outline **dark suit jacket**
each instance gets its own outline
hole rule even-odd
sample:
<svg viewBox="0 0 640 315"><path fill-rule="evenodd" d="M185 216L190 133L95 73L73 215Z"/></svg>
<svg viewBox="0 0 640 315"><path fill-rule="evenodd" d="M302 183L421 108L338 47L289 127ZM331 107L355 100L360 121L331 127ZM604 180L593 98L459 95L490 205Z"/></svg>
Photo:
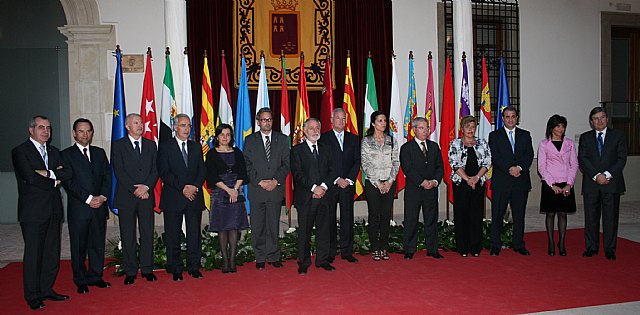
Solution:
<svg viewBox="0 0 640 315"><path fill-rule="evenodd" d="M599 191L614 193L621 193L626 190L623 172L627 157L627 147L623 132L612 128L607 128L602 155L600 156L597 149L596 138L596 132L593 130L581 134L579 141L579 150L578 155L579 165L583 174L582 193L593 193ZM591 179L597 174L606 172L607 171L613 176L608 185L600 185Z"/></svg>
<svg viewBox="0 0 640 315"><path fill-rule="evenodd" d="M50 219L54 215L62 220L63 212L62 201L59 186L54 187L55 181L51 179L38 175L34 170L43 170L47 168L39 152L30 140L19 145L12 150L12 159L16 178L18 186L18 220L21 222L44 222ZM64 164L60 156L59 150L54 146L46 145L47 151L49 168L55 175L58 180L64 181L72 178L72 170Z"/></svg>
<svg viewBox="0 0 640 315"><path fill-rule="evenodd" d="M521 191L527 191L531 190L530 170L534 155L533 151L532 140L529 132L520 128L515 128L515 155L512 151L511 144L507 134L505 128L500 128L490 133L489 138L489 143L492 159L493 171L491 181L491 189L495 191L508 191L512 190ZM510 167L517 165L522 168L521 175L517 178L510 175L508 171Z"/></svg>
<svg viewBox="0 0 640 315"><path fill-rule="evenodd" d="M147 206L151 207L155 207L155 200L153 190L158 178L157 164L157 148L155 142L141 137L142 143L142 147L141 158L138 157L128 136L126 136L112 143L111 154L111 162L117 181L116 190L114 198L114 207L119 208L126 208L131 206L137 202L141 202ZM135 184L143 184L149 187L149 198L145 200L138 199L133 193L136 189Z"/></svg>
<svg viewBox="0 0 640 315"><path fill-rule="evenodd" d="M286 177L289 171L289 155L290 151L288 137L278 131L272 131L271 139L271 159L267 161L263 142L261 136L261 132L257 131L245 138L244 155L249 181L248 187L249 189L248 196L251 202L260 202L271 201L280 202L284 197ZM261 188L258 184L261 180L270 180L275 178L280 185L273 191L269 192Z"/></svg>
<svg viewBox="0 0 640 315"><path fill-rule="evenodd" d="M314 185L320 185L324 183L329 187L333 185L333 181L338 177L333 165L332 156L333 153L329 147L323 143L318 142L318 151L319 157L317 161L313 156L311 150L305 141L293 147L291 151L291 170L294 181L294 202L299 210L302 205L312 200L313 193L311 190ZM328 204L329 200L327 193L321 200Z"/></svg>
<svg viewBox="0 0 640 315"><path fill-rule="evenodd" d="M178 144L177 140L175 138L163 142L159 145L157 166L159 175L163 183L162 193L160 203L160 208L164 211L179 211L187 208L197 210L201 210L205 209L202 188L206 172L202 155L202 148L200 144L191 140L187 141L188 163L188 168L184 163L181 149ZM199 190L194 201L189 201L182 193L185 185L195 185Z"/></svg>
<svg viewBox="0 0 640 315"><path fill-rule="evenodd" d="M438 189L434 188L427 190L423 189L420 185L425 179L430 180L436 179L441 184L444 172L444 167L439 146L433 141L427 140L428 159L425 157L420 146L417 141L412 140L402 145L400 152L400 158L401 166L406 177L405 199L410 200L418 200L424 198L437 198L438 193Z"/></svg>
<svg viewBox="0 0 640 315"><path fill-rule="evenodd" d="M361 161L361 146L357 135L344 131L343 134L343 150L341 151L339 142L333 130L323 133L319 141L320 142L328 146L332 151L333 167L339 178L349 179L355 183L360 169ZM327 183L330 189L338 186Z"/></svg>
<svg viewBox="0 0 640 315"><path fill-rule="evenodd" d="M92 217L94 211L100 212L100 216L108 217L108 202L105 202L102 207L95 209L91 208L86 202L89 195L96 196L102 195L109 199L111 193L112 173L110 165L105 152L101 147L89 146L89 152L91 163L86 160L83 154L75 144L61 152L62 159L73 171L73 177L69 180L62 183L68 195L68 202L67 215L70 220L86 220Z"/></svg>

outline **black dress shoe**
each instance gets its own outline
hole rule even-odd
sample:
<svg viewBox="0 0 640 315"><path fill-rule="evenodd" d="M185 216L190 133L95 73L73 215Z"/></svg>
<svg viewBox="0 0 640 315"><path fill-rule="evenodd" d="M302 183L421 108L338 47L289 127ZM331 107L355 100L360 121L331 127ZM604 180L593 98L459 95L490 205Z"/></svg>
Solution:
<svg viewBox="0 0 640 315"><path fill-rule="evenodd" d="M460 253L461 257L466 257L469 255L466 253Z"/></svg>
<svg viewBox="0 0 640 315"><path fill-rule="evenodd" d="M44 296L44 299L54 301L61 301L68 300L70 296L59 294L53 291L50 291L52 292L48 295Z"/></svg>
<svg viewBox="0 0 640 315"><path fill-rule="evenodd" d="M47 306L40 300L35 300L28 302L29 307L33 310L39 310L44 308Z"/></svg>
<svg viewBox="0 0 640 315"><path fill-rule="evenodd" d="M142 274L142 277L146 279L146 280L150 282L157 281L157 278L153 272L144 274Z"/></svg>
<svg viewBox="0 0 640 315"><path fill-rule="evenodd" d="M555 256L555 250L548 250L548 255L551 256Z"/></svg>
<svg viewBox="0 0 640 315"><path fill-rule="evenodd" d="M520 254L525 256L529 256L530 254L530 252L524 247L517 249L514 248L514 251Z"/></svg>
<svg viewBox="0 0 640 315"><path fill-rule="evenodd" d="M203 278L203 274L198 270L194 270L196 271L190 271L187 273L193 277L193 278L198 279Z"/></svg>
<svg viewBox="0 0 640 315"><path fill-rule="evenodd" d="M276 261L274 262L269 262L269 265L273 266L275 268L281 268L283 267L283 263L280 261Z"/></svg>
<svg viewBox="0 0 640 315"><path fill-rule="evenodd" d="M327 259L327 260L329 263L333 263L335 260L335 256L331 256L331 254Z"/></svg>
<svg viewBox="0 0 640 315"><path fill-rule="evenodd" d="M256 269L259 270L263 270L265 267L265 263L263 262L257 262L256 265Z"/></svg>
<svg viewBox="0 0 640 315"><path fill-rule="evenodd" d="M351 255L347 256L341 256L341 259L346 260L350 263L355 263L359 261L358 259Z"/></svg>
<svg viewBox="0 0 640 315"><path fill-rule="evenodd" d="M88 286L86 284L82 284L77 287L77 293L80 294L84 294L89 292Z"/></svg>
<svg viewBox="0 0 640 315"><path fill-rule="evenodd" d="M306 275L307 274L308 266L299 266L298 270L298 274L302 275Z"/></svg>
<svg viewBox="0 0 640 315"><path fill-rule="evenodd" d="M89 283L88 286L95 286L99 288L106 288L111 287L111 285L110 283L103 280L104 279L99 279L99 280Z"/></svg>
<svg viewBox="0 0 640 315"><path fill-rule="evenodd" d="M436 259L442 259L445 257L443 256L437 251L433 253L428 253L427 256L432 257Z"/></svg>
<svg viewBox="0 0 640 315"><path fill-rule="evenodd" d="M180 272L176 273L173 273L173 281L182 281L183 279L183 274Z"/></svg>
<svg viewBox="0 0 640 315"><path fill-rule="evenodd" d="M336 268L332 266L332 265L328 263L325 263L323 264L315 267L320 268L321 268L327 271L334 271Z"/></svg>
<svg viewBox="0 0 640 315"><path fill-rule="evenodd" d="M126 278L124 280L124 285L129 285L134 284L136 277L134 276L126 276Z"/></svg>
<svg viewBox="0 0 640 315"><path fill-rule="evenodd" d="M472 253L472 256L475 257L479 257L480 255L480 253Z"/></svg>
<svg viewBox="0 0 640 315"><path fill-rule="evenodd" d="M593 250L585 250L582 255L585 257L590 257L594 256L598 254L598 252Z"/></svg>
<svg viewBox="0 0 640 315"><path fill-rule="evenodd" d="M615 253L611 252L607 252L609 253L605 253L606 258L609 260L616 260L616 256Z"/></svg>
<svg viewBox="0 0 640 315"><path fill-rule="evenodd" d="M404 259L407 260L411 260L413 259L414 253L405 253L404 255Z"/></svg>
<svg viewBox="0 0 640 315"><path fill-rule="evenodd" d="M490 252L490 256L499 256L500 254L500 249L498 248L491 248Z"/></svg>

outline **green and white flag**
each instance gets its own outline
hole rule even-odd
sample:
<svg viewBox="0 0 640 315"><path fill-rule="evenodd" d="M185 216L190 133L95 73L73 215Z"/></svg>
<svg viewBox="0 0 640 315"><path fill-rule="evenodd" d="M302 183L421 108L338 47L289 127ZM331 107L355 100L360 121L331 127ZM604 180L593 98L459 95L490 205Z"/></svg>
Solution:
<svg viewBox="0 0 640 315"><path fill-rule="evenodd" d="M177 112L177 108L175 98L175 93L169 53L167 51L166 56L166 65L163 83L161 110L161 115L160 142L173 138L173 122Z"/></svg>
<svg viewBox="0 0 640 315"><path fill-rule="evenodd" d="M374 74L373 70L372 61L370 56L367 61L367 79L365 95L364 113L363 122L363 134L365 136L370 124L370 117L373 112L378 110L378 105L376 89Z"/></svg>

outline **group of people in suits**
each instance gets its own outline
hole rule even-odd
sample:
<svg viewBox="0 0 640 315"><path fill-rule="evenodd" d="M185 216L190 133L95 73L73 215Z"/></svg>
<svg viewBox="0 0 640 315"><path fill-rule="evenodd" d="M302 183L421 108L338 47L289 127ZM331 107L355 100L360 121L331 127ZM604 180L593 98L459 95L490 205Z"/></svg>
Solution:
<svg viewBox="0 0 640 315"><path fill-rule="evenodd" d="M159 145L142 137L144 128L140 114L128 114L125 121L127 136L112 143L110 163L104 150L91 144L94 131L91 121L80 117L73 124L74 144L61 152L50 144L51 124L45 116L35 116L29 122L29 139L12 150L12 158L19 191L18 214L24 241L24 297L31 309L45 308L44 300L62 301L70 297L52 290L59 268L61 227L64 219L60 186L68 193L68 222L71 245L73 280L80 294L89 292L89 287L106 288L112 286L102 278L109 201L118 212L125 271L124 285L134 284L139 269L147 281L158 280L153 272L154 194L152 190L160 178L163 183L160 207L163 211L167 246L167 271L173 274L173 281L183 281L184 264L181 257L180 239L183 216L186 224L187 272L194 278L203 278L200 268L201 244L200 233L202 212L205 208L203 184L210 189L211 207L209 231L218 233L223 257L223 273L236 272L236 245L241 231L250 227L257 270L265 269L266 263L275 268L283 268L278 245L280 215L288 175L291 171L295 188L294 201L298 216L298 274L306 274L311 264L310 246L312 229L316 227L316 267L331 272L338 249L342 259L350 263L359 262L353 255L354 196L360 168L365 176L364 189L368 207L368 231L373 261L389 260L389 223L396 187L395 180L401 166L406 176L404 211L404 259L412 260L417 248L419 213L423 213L427 255L436 259L445 258L438 251L437 229L438 211L438 188L444 176L444 164L438 144L428 139L428 121L420 116L410 122L416 137L400 146L391 134L386 115L381 111L373 112L363 140L345 130L346 112L338 107L331 115L332 130L321 134L321 121L310 117L303 124L304 141L291 148L286 135L272 129L274 113L268 108L261 108L255 117L259 130L246 137L243 151L234 146L232 125L222 124L215 129L214 146L203 160L201 144L188 138L192 127L190 117L180 113L174 120L175 137ZM585 257L597 256L599 248L599 223L602 215L605 258L615 261L620 196L625 190L623 171L626 162L627 148L623 133L609 127L605 108L595 107L588 117L593 130L581 134L577 156L575 145L565 134L567 119L556 114L549 119L545 136L538 148L538 171L542 180L541 213L545 213L549 242L548 253L555 256L554 225L557 216L560 238L557 245L561 256L565 256L566 214L575 212L574 184L578 168L582 170L585 214ZM456 242L459 255L480 256L484 196L488 172L492 167L491 188L493 192L490 255L499 256L502 246L501 231L507 206L511 208L514 223L513 248L518 254L531 255L524 243L524 219L528 195L531 188L530 167L533 160L531 133L518 127L518 110L508 106L502 112L504 127L490 133L488 141L475 137L477 122L471 115L461 119L461 137L452 141L447 153L452 172ZM250 223L244 206L247 198L251 206ZM336 224L338 204L340 213L339 244ZM116 190L111 192L112 174L117 181Z"/></svg>

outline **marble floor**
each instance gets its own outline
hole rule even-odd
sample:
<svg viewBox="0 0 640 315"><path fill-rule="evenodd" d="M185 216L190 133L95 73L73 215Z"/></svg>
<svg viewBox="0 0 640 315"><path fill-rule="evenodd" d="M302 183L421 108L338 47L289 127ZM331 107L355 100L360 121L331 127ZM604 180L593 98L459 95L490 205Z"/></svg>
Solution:
<svg viewBox="0 0 640 315"><path fill-rule="evenodd" d="M22 260L23 242L19 224L0 224L0 268L9 263ZM619 236L633 241L640 242L640 202L626 202L621 202L619 225ZM640 301L635 302L614 304L591 307L552 311L538 314L624 314L640 314ZM527 208L526 221L526 232L544 231L544 215L540 214L537 206L531 206ZM568 228L582 228L584 224L583 208L578 204L578 212L568 217ZM62 259L70 259L70 254L68 228L65 223L62 230L61 253ZM107 224L107 239L119 238L117 219L111 218ZM356 221L366 217L366 205L360 201L355 210ZM281 231L288 229L288 218L283 210L281 218ZM402 214L397 211L393 218L397 222L402 222ZM156 231L162 232L163 228L161 220L157 220ZM203 212L203 226L208 223L207 212ZM440 220L446 218L446 212L442 210L439 216ZM291 225L297 226L294 213ZM583 249L574 249L575 254Z"/></svg>

